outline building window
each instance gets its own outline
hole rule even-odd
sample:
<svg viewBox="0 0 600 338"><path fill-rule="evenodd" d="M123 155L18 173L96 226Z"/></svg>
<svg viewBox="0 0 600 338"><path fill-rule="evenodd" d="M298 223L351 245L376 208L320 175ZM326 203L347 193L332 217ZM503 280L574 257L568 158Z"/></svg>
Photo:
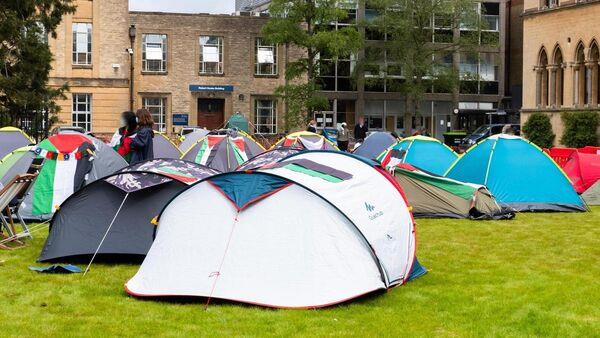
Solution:
<svg viewBox="0 0 600 338"><path fill-rule="evenodd" d="M83 127L87 132L91 131L92 102L92 94L86 94L74 93L72 96L73 103L72 108L72 125L76 127Z"/></svg>
<svg viewBox="0 0 600 338"><path fill-rule="evenodd" d="M257 38L255 45L255 58L256 62L255 69L255 75L268 75L272 76L277 75L277 49L276 45L271 44L267 44L262 38Z"/></svg>
<svg viewBox="0 0 600 338"><path fill-rule="evenodd" d="M276 101L270 100L257 99L255 102L255 133L264 134L277 134L276 107Z"/></svg>
<svg viewBox="0 0 600 338"><path fill-rule="evenodd" d="M223 38L215 36L200 36L200 65L199 70L200 74L223 74Z"/></svg>
<svg viewBox="0 0 600 338"><path fill-rule="evenodd" d="M147 72L166 72L167 68L167 35L163 34L143 34L142 39L142 71Z"/></svg>
<svg viewBox="0 0 600 338"><path fill-rule="evenodd" d="M154 121L156 130L160 132L166 132L166 98L162 97L143 97L142 107L149 111Z"/></svg>
<svg viewBox="0 0 600 338"><path fill-rule="evenodd" d="M72 63L75 65L92 65L92 23L73 23L72 27L73 35L73 48Z"/></svg>

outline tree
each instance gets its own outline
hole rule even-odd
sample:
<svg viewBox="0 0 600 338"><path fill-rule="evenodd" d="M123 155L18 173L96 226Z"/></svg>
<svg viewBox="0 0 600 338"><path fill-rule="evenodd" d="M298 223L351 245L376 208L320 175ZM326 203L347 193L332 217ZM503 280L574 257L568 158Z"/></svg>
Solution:
<svg viewBox="0 0 600 338"><path fill-rule="evenodd" d="M276 93L284 99L287 105L284 121L286 131L305 124L313 112L325 109L329 106L327 99L317 93L320 88L319 75L326 65L320 61L320 57L325 55L329 58L334 60L352 53L357 53L362 45L362 38L356 27L337 28L330 23L348 19L348 11L342 6L337 5L341 2L337 0L273 0L269 7L270 19L263 29L263 35L266 40L275 44L283 44L301 52L302 56L287 63L285 74L286 84L277 88Z"/></svg>
<svg viewBox="0 0 600 338"><path fill-rule="evenodd" d="M57 112L59 107L54 103L55 99L62 96L67 87L53 88L48 86L49 73L51 69L52 56L47 41L48 34L56 37L56 28L62 20L63 15L75 12L75 7L72 0L2 0L0 6L0 123L16 125L27 113L46 111ZM39 114L35 121L41 126L43 120Z"/></svg>
<svg viewBox="0 0 600 338"><path fill-rule="evenodd" d="M386 39L367 48L364 61L361 67L365 73L372 75L365 79L366 84L388 78L392 91L399 92L405 97L405 115L404 119L405 133L410 135L413 116L420 114L420 104L425 94L433 88L438 92L453 93L454 101L458 101L458 88L460 79L471 80L478 75L465 72L459 76L459 57L461 53L477 59L476 47L480 42L480 32L483 25L476 1L468 0L368 0L367 7L376 14L364 22L365 30L371 33L375 32ZM380 60L383 53L387 55L386 59L394 62L383 67Z"/></svg>
<svg viewBox="0 0 600 338"><path fill-rule="evenodd" d="M564 112L560 115L564 125L564 131L560 142L568 147L577 148L588 146L596 146L598 143L598 136L597 131L600 124L600 113L595 111L589 111L587 112Z"/></svg>
<svg viewBox="0 0 600 338"><path fill-rule="evenodd" d="M527 139L540 147L545 148L551 148L555 139L555 135L552 130L552 125L550 119L546 114L537 112L531 115L523 126L523 131Z"/></svg>

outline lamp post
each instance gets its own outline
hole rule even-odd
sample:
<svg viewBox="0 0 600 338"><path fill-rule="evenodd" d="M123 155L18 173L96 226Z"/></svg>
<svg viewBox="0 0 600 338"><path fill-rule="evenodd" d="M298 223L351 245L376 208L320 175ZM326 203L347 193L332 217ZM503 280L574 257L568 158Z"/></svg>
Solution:
<svg viewBox="0 0 600 338"><path fill-rule="evenodd" d="M130 57L130 89L129 87L130 93L130 111L133 111L134 107L134 50L136 34L136 28L133 24L129 27L130 49L128 50Z"/></svg>

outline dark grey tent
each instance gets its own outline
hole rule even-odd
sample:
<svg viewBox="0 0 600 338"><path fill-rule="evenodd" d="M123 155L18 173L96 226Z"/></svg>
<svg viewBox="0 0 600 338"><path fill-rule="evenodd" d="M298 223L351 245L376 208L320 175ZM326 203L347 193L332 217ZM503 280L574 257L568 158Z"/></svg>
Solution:
<svg viewBox="0 0 600 338"><path fill-rule="evenodd" d="M199 140L189 149L182 155L182 159L205 165L222 172L226 172L235 171L237 167L249 159L265 151L265 149L249 135L242 131L229 129L223 130L211 131L207 136Z"/></svg>
<svg viewBox="0 0 600 338"><path fill-rule="evenodd" d="M207 167L179 160L169 160L159 159L138 164L134 167L129 167L120 172L96 181L73 194L64 202L51 220L50 232L38 261L57 261L72 262L91 257L96 253L104 258L144 256L152 245L155 228L151 221L173 197L194 183L217 172ZM147 168L144 172L137 169Z"/></svg>
<svg viewBox="0 0 600 338"><path fill-rule="evenodd" d="M265 152L254 157L245 162L236 169L239 171L253 170L274 164L280 160L297 153L298 153L304 150L298 148L284 147L279 147Z"/></svg>
<svg viewBox="0 0 600 338"><path fill-rule="evenodd" d="M188 134L184 135L183 140L179 146L179 150L183 153L184 153L188 150L199 140L209 134L209 130L205 129L198 129Z"/></svg>
<svg viewBox="0 0 600 338"><path fill-rule="evenodd" d="M0 128L0 160L15 150L22 147L35 143L30 137L21 130L17 128L11 127Z"/></svg>
<svg viewBox="0 0 600 338"><path fill-rule="evenodd" d="M398 140L388 132L374 132L369 135L360 146L355 149L353 153L360 156L364 157L368 159L374 159L378 156L389 147L395 143Z"/></svg>
<svg viewBox="0 0 600 338"><path fill-rule="evenodd" d="M181 156L181 152L177 146L165 135L161 133L156 133L153 139L153 144L154 158L158 158L179 159Z"/></svg>

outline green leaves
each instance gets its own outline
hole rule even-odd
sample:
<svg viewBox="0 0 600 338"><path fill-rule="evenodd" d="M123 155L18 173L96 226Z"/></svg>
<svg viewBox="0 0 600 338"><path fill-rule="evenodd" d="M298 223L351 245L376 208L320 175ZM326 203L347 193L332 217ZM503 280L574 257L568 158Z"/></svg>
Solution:
<svg viewBox="0 0 600 338"><path fill-rule="evenodd" d="M561 118L565 127L560 142L569 147L578 148L586 146L596 146L598 143L598 136L597 132L600 121L600 113L596 111L590 111L586 112L564 112L561 114Z"/></svg>
<svg viewBox="0 0 600 338"><path fill-rule="evenodd" d="M531 115L523 126L522 130L525 134L525 137L530 141L542 148L549 148L553 146L555 135L552 130L550 119L547 115L543 113L538 112Z"/></svg>

